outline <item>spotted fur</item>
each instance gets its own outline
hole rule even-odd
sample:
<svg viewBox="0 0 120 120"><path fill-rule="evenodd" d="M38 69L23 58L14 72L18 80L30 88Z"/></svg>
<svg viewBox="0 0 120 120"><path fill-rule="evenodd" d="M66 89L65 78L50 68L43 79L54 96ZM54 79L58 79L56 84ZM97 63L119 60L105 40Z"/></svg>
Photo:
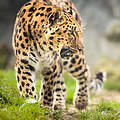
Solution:
<svg viewBox="0 0 120 120"><path fill-rule="evenodd" d="M62 75L63 69L67 70L76 80L76 91L74 97L74 105L79 109L83 109L87 107L89 94L88 93L89 70L84 57L84 47L82 39L82 33L81 22L80 17L72 2L68 0L32 0L24 5L20 10L17 15L15 24L14 28L13 37L12 43L16 58L16 76L18 83L18 87L22 96L26 97L37 98L35 83L36 71L38 71L42 74L43 78L41 84L40 96L39 101L43 104L48 107L52 107L54 109L65 109L66 89Z"/></svg>

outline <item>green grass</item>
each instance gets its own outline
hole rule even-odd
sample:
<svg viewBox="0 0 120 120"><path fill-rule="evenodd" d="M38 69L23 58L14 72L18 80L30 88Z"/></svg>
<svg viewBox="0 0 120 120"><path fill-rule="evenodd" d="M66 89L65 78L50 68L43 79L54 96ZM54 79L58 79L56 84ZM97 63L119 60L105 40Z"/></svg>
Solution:
<svg viewBox="0 0 120 120"><path fill-rule="evenodd" d="M73 99L73 97L75 89L76 84L74 79L69 75L66 73L64 75L65 83L67 87L67 103L72 103Z"/></svg>
<svg viewBox="0 0 120 120"><path fill-rule="evenodd" d="M119 120L120 118L120 104L119 104L115 102L102 102L98 105L97 105L96 109L88 110L85 112L81 112L81 113L78 119L81 120Z"/></svg>
<svg viewBox="0 0 120 120"><path fill-rule="evenodd" d="M4 71L0 70L0 120L50 120L48 119L53 120L64 119L64 117L61 117L63 113L62 111L58 111L52 112L43 106L37 103L32 104L28 103L25 104L25 100L19 94L19 92L17 88L15 76L15 72L10 70L8 71ZM100 104L93 108L92 107L92 105L90 106L92 109L90 110L87 109L86 111L78 113L78 117L75 119L81 120L119 120L120 118L120 104L115 102L101 102ZM65 81L67 88L67 106L72 103L73 96L75 88L75 80L74 80L69 76L65 73ZM40 80L37 80L37 90L39 93L40 84ZM76 118L72 118L74 119Z"/></svg>

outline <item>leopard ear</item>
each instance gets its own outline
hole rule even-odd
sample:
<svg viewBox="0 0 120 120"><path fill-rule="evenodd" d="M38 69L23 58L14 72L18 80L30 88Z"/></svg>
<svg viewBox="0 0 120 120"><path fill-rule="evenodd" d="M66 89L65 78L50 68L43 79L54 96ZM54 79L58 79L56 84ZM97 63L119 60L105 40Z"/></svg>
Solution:
<svg viewBox="0 0 120 120"><path fill-rule="evenodd" d="M59 25L63 23L65 21L63 17L62 15L61 17L61 11L62 13L61 9L57 9L56 12L55 12L49 16L49 25L51 26L55 24Z"/></svg>

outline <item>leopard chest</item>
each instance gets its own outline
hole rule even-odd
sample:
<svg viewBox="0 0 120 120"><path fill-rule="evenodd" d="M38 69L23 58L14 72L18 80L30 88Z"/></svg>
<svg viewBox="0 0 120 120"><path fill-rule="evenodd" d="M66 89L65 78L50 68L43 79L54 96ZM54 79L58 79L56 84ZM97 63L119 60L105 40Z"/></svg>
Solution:
<svg viewBox="0 0 120 120"><path fill-rule="evenodd" d="M36 53L35 52L33 53L31 53L29 59L29 63L34 66L35 66L36 70L40 72L41 73L43 73L43 71L46 72L51 70L52 68L53 65L54 67L55 61L56 63L59 58L59 56L54 52L49 52L45 53L40 56ZM34 56L32 55L34 54Z"/></svg>

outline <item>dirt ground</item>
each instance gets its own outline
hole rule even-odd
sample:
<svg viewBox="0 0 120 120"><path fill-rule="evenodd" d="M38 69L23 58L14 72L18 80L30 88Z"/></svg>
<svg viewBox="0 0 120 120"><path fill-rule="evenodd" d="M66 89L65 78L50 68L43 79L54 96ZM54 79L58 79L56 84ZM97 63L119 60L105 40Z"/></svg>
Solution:
<svg viewBox="0 0 120 120"><path fill-rule="evenodd" d="M102 101L113 101L120 102L120 92L115 91L111 91L103 90L100 94L95 96L91 98L90 104L88 106L88 110L94 109L96 106L98 104ZM62 119L60 120L71 120L69 119L73 120L77 120L78 117L80 113L80 111L76 109L73 105L69 105L69 106L68 110L63 112L62 117Z"/></svg>
<svg viewBox="0 0 120 120"><path fill-rule="evenodd" d="M120 92L116 91L109 91L105 90L101 92L100 95L94 96L91 100L91 104L99 104L102 100L107 101L113 101L120 102Z"/></svg>

